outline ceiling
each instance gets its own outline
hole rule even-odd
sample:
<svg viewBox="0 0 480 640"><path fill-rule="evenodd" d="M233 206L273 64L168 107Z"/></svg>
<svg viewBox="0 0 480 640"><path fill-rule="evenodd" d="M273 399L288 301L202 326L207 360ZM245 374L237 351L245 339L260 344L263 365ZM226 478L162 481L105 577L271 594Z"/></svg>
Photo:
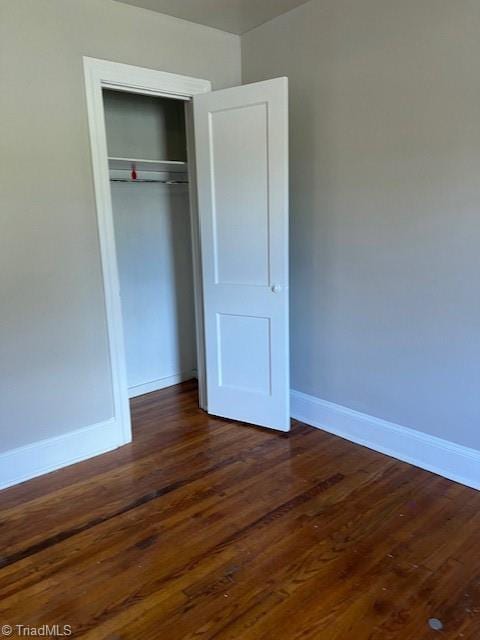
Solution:
<svg viewBox="0 0 480 640"><path fill-rule="evenodd" d="M206 25L237 34L242 34L259 25L308 1L309 0L117 0L123 3L156 11L193 22Z"/></svg>

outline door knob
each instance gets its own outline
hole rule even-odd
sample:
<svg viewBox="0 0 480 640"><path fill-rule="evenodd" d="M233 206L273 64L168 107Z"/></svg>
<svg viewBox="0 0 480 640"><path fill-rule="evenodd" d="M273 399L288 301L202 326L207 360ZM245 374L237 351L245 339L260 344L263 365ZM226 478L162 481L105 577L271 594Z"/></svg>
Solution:
<svg viewBox="0 0 480 640"><path fill-rule="evenodd" d="M271 288L271 289L273 293L277 293L281 292L282 288L281 285L277 284L274 284Z"/></svg>

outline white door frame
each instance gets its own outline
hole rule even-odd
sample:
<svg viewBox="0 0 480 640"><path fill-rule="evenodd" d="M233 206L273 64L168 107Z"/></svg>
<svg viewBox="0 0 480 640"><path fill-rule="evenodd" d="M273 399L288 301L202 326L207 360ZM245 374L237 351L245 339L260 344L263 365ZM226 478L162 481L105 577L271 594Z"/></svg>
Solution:
<svg viewBox="0 0 480 640"><path fill-rule="evenodd" d="M88 57L83 57L84 71L97 215L104 288L114 407L114 420L119 432L119 441L125 444L132 440L122 314L109 175L107 143L102 92L102 88L107 88L148 95L168 97L188 101L196 94L212 91L210 81ZM203 308L196 194L193 141L191 117L191 109L187 109L187 137L189 168L191 221L192 225L192 241L197 337L197 364L199 383L199 405L206 410L206 374L204 361Z"/></svg>

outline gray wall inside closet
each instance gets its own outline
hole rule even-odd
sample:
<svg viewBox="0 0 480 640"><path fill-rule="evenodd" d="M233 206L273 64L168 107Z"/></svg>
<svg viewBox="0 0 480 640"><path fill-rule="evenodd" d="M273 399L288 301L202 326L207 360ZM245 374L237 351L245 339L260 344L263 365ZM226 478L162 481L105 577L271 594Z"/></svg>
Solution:
<svg viewBox="0 0 480 640"><path fill-rule="evenodd" d="M117 256L121 291L128 384L132 395L169 385L192 376L196 367L195 333L190 220L188 185L166 185L158 183L113 183L111 185ZM186 147L184 105L182 101L104 90L105 116L109 156L157 160L186 160Z"/></svg>

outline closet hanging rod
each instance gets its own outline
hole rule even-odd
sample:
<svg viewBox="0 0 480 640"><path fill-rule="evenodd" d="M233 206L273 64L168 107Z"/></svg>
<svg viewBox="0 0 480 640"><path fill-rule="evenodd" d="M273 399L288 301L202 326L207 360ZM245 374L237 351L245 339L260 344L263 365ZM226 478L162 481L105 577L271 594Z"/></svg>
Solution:
<svg viewBox="0 0 480 640"><path fill-rule="evenodd" d="M188 184L188 181L172 180L147 179L139 178L135 179L121 178L110 178L110 182L135 183L157 183L169 185L175 185Z"/></svg>

